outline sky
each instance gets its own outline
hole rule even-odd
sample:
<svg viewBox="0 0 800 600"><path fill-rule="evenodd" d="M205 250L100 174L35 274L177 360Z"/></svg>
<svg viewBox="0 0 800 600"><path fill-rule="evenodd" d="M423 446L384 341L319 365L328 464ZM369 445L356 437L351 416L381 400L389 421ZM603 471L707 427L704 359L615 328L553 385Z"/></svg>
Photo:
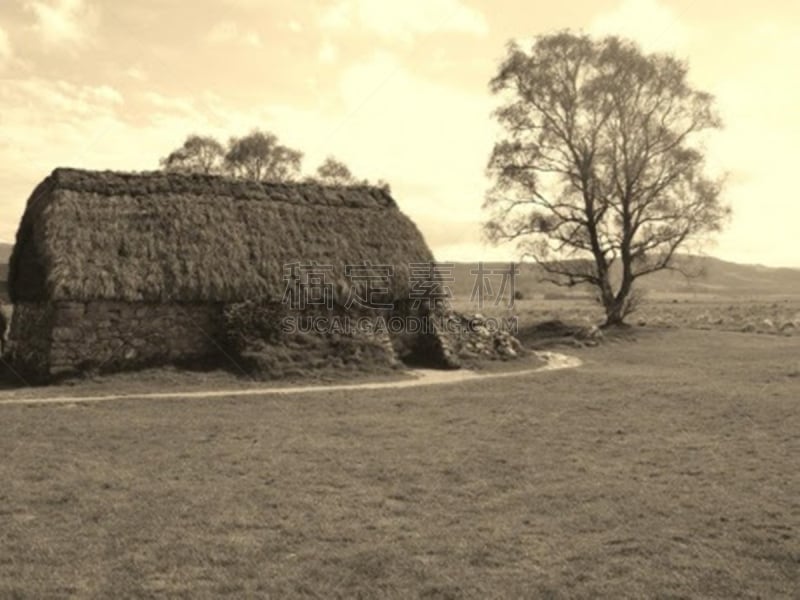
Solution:
<svg viewBox="0 0 800 600"><path fill-rule="evenodd" d="M708 0L564 0L558 3L523 0L207 0L0 0L0 241L13 241L26 200L35 186L57 166L150 171L191 133L210 134L224 141L257 128L275 133L283 143L305 152L304 171L310 174L328 154L343 160L358 177L387 180L401 209L416 222L439 260L509 260L516 257L514 246L492 247L481 241L482 202L489 185L484 169L499 131L490 114L496 102L487 88L511 39L523 40L566 28L597 35L620 34L637 40L646 51L669 51L689 62L691 83L714 94L726 127L706 142L711 171L729 174L725 198L734 210L728 226L704 252L735 262L800 267L800 203L797 196L795 156L800 133L800 5L794 0L722 3Z"/></svg>

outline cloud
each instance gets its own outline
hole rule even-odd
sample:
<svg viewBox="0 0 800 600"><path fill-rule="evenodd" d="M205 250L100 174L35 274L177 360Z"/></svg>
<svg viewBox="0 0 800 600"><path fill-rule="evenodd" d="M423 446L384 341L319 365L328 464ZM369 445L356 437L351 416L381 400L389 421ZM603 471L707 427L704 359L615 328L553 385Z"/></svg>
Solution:
<svg viewBox="0 0 800 600"><path fill-rule="evenodd" d="M291 31L295 33L299 33L303 31L303 27L302 26L298 21L294 20L291 20L287 22L286 27Z"/></svg>
<svg viewBox="0 0 800 600"><path fill-rule="evenodd" d="M407 0L403 2L385 2L385 0L342 0L322 13L319 24L325 29L348 29L358 25L381 36L409 42L414 36L449 31L484 36L488 33L488 25L483 14L476 9L466 6L458 0Z"/></svg>
<svg viewBox="0 0 800 600"><path fill-rule="evenodd" d="M150 107L156 111L162 113L193 114L195 111L195 104L193 100L186 98L166 96L154 91L145 91L142 95Z"/></svg>
<svg viewBox="0 0 800 600"><path fill-rule="evenodd" d="M262 47L262 41L260 37L256 32L240 30L239 26L234 21L221 21L215 25L206 35L206 40L213 44L217 44L236 43L253 47Z"/></svg>
<svg viewBox="0 0 800 600"><path fill-rule="evenodd" d="M0 147L0 210L4 216L0 229L0 239L12 240L18 216L35 184L57 166L94 166L102 168L120 166L128 160L115 160L118 151L127 151L127 137L118 116L124 104L123 96L111 86L82 86L62 81L39 78L26 79L6 79L0 87L0 112L3 116L3 134Z"/></svg>
<svg viewBox="0 0 800 600"><path fill-rule="evenodd" d="M493 100L482 91L471 92L418 76L390 53L378 52L361 61L343 68L335 92L338 103L330 104L330 98L324 99L328 108L275 104L252 110L234 110L218 98L201 99L168 97L151 92L146 94L150 107L146 110L154 122L147 127L172 132L170 140L158 150L148 149L137 152L154 160L179 144L189 132L202 131L224 140L231 135L241 135L256 126L272 131L286 144L304 151L304 172L310 172L329 155L333 154L345 162L357 177L388 180L401 208L417 222L425 235L432 236L431 242L438 256L453 258L507 257L509 251L481 247L479 223L484 217L480 208L487 186L484 169L494 141L495 127L490 118ZM138 130L130 134L133 146L145 143L151 134Z"/></svg>
<svg viewBox="0 0 800 600"><path fill-rule="evenodd" d="M385 168L385 176L422 186L463 188L460 194L453 193L446 203L452 205L467 188L479 206L483 191L483 169L491 147L492 126L490 121L491 99L484 94L468 92L417 76L388 53L377 53L369 59L345 70L339 84L339 92L345 106L345 118L338 123L334 134L337 140L345 140L365 163L373 163L371 170L378 173Z"/></svg>
<svg viewBox="0 0 800 600"><path fill-rule="evenodd" d="M621 4L612 11L597 16L588 28L591 33L599 35L618 35L635 40L647 51L680 51L685 49L689 36L688 28L679 20L674 11L657 0L622 0Z"/></svg>
<svg viewBox="0 0 800 600"><path fill-rule="evenodd" d="M245 9L267 8L271 0L224 0L222 1L226 4Z"/></svg>
<svg viewBox="0 0 800 600"><path fill-rule="evenodd" d="M331 6L322 12L319 22L320 26L324 29L329 29L340 30L349 28L354 25L354 14L356 10L356 6L355 2L345 0Z"/></svg>
<svg viewBox="0 0 800 600"><path fill-rule="evenodd" d="M7 62L11 59L12 55L12 48L10 40L8 35L4 29L0 26L0 66L4 65Z"/></svg>
<svg viewBox="0 0 800 600"><path fill-rule="evenodd" d="M63 45L81 45L89 40L89 31L95 26L97 19L96 13L82 0L30 0L25 3L25 7L34 14L35 20L33 28L41 37L46 44L54 46Z"/></svg>
<svg viewBox="0 0 800 600"><path fill-rule="evenodd" d="M735 50L741 54L735 61L735 70L710 88L716 97L726 127L709 143L708 152L711 167L731 173L725 198L733 205L734 213L732 222L719 238L718 251L725 256L740 261L800 267L796 253L790 250L796 246L797 224L800 220L800 205L796 201L796 146L800 130L800 116L795 108L800 104L800 79L794 66L795 58L800 51L800 27L791 24L757 23L737 41Z"/></svg>
<svg viewBox="0 0 800 600"><path fill-rule="evenodd" d="M305 151L304 170L309 173L331 153L342 159L358 177L389 180L402 209L419 223L426 235L428 222L437 246L463 245L470 238L445 236L454 214L474 233L486 184L483 171L494 138L490 119L491 101L484 92L472 93L417 76L390 54L379 53L343 69L332 98L320 99L320 106L304 108L290 103L238 109L212 94L169 95L153 89L123 94L108 85L90 86L42 78L12 80L0 87L0 112L3 116L3 137L0 141L0 211L6 216L0 224L0 239L10 239L27 196L36 184L56 166L132 170L157 168L158 160L180 144L192 131L212 135L223 141L257 127L273 131L286 144Z"/></svg>
<svg viewBox="0 0 800 600"><path fill-rule="evenodd" d="M136 65L133 65L125 70L125 74L132 79L141 82L147 81L148 77L147 73L140 67Z"/></svg>
<svg viewBox="0 0 800 600"><path fill-rule="evenodd" d="M335 62L338 58L338 51L337 47L330 42L331 41L326 40L321 47L319 52L318 57L320 61L325 64L330 64Z"/></svg>
<svg viewBox="0 0 800 600"><path fill-rule="evenodd" d="M238 112L223 104L219 98L209 93L194 94L190 97L175 97L148 91L125 96L109 85L85 85L43 78L5 79L0 87L0 111L4 130L0 142L0 236L2 240L12 240L27 198L36 185L57 166L67 166L92 169L149 170L158 168L159 159L178 146L192 131L213 135L224 141L230 134L241 134L266 122L263 111Z"/></svg>
<svg viewBox="0 0 800 600"><path fill-rule="evenodd" d="M66 120L93 115L104 115L117 109L124 101L122 95L113 87L106 85L92 86L75 84L60 80L53 81L36 78L30 79L10 79L5 81L0 96L0 103L4 114L26 115L25 121L33 125L33 121L53 118ZM32 102L35 97L37 112L33 108ZM37 111L43 111L38 116Z"/></svg>
<svg viewBox="0 0 800 600"><path fill-rule="evenodd" d="M343 70L338 85L340 109L335 112L304 110L288 105L271 107L264 122L279 124L281 129L277 133L286 144L305 150L307 169L321 162L327 154L333 154L345 162L358 177L388 180L402 210L418 223L425 236L431 235L434 252L441 257L458 257L453 252L471 248L469 258L482 256L476 224L483 218L481 206L488 184L484 175L484 168L493 144L495 129L490 117L493 100L482 92L470 92L418 76L389 53L377 53ZM468 233L456 239L442 235L448 224ZM471 246L464 240L473 240Z"/></svg>

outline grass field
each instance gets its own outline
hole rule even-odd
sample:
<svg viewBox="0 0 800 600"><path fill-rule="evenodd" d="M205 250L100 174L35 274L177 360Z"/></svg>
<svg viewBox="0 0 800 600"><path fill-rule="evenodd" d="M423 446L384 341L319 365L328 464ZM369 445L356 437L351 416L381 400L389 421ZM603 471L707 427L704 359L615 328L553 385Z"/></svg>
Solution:
<svg viewBox="0 0 800 600"><path fill-rule="evenodd" d="M610 338L600 347L570 350L586 363L577 369L426 389L206 400L122 401L98 404L0 407L0 598L246 597L388 598L797 598L800 593L800 336L638 328L623 339Z"/></svg>
<svg viewBox="0 0 800 600"><path fill-rule="evenodd" d="M779 296L769 299L754 297L727 298L711 295L694 295L669 294L650 297L626 321L632 324L660 328L683 328L705 330L736 331L791 336L800 336L800 296ZM511 310L487 305L482 308L462 297L453 302L456 307L467 313L481 312L491 315L517 314L521 324L538 322L555 319L577 324L602 323L604 319L603 309L592 300L561 299L545 300L540 298L517 300Z"/></svg>

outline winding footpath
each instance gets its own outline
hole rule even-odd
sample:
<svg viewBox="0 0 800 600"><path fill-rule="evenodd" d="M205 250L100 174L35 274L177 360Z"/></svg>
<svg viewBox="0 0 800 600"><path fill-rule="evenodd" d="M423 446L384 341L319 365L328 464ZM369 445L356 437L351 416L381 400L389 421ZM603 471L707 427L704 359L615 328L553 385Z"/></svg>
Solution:
<svg viewBox="0 0 800 600"><path fill-rule="evenodd" d="M0 395L0 405L25 404L65 404L99 402L134 399L149 400L176 399L199 399L223 397L298 394L324 392L392 389L460 383L467 381L496 379L520 376L534 373L572 368L576 368L582 364L579 358L553 352L538 352L538 356L546 361L545 365L536 368L513 371L482 373L469 370L457 370L451 371L427 369L416 369L411 372L413 378L392 381L370 382L347 384L317 385L280 387L266 387L239 389L118 394L90 396L60 396L33 398L4 398Z"/></svg>

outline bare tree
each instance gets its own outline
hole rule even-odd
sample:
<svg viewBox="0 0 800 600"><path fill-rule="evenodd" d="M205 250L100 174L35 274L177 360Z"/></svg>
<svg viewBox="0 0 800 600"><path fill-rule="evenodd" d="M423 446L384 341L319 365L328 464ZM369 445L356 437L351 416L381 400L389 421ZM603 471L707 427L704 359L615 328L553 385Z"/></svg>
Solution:
<svg viewBox="0 0 800 600"><path fill-rule="evenodd" d="M322 183L336 185L347 185L356 183L356 180L347 166L342 162L329 155L322 164L317 168L315 179Z"/></svg>
<svg viewBox="0 0 800 600"><path fill-rule="evenodd" d="M291 181L296 179L300 172L303 153L280 144L274 134L256 130L242 138L234 138L230 140L228 152L225 156L225 163L230 172L238 176L254 180L281 181Z"/></svg>
<svg viewBox="0 0 800 600"><path fill-rule="evenodd" d="M537 38L528 52L513 43L490 86L504 101L495 114L505 133L492 151L487 170L494 183L484 205L492 213L484 229L494 242L518 240L521 252L537 261L552 283L569 286L588 284L595 287L605 309L607 325L620 324L635 304L634 282L645 275L671 267L677 250L689 241L700 239L720 229L730 211L720 200L722 181L706 176L701 144L704 132L721 127L712 96L689 86L686 63L666 54L645 54L634 43L614 37L597 39L562 31ZM612 278L612 265L619 275Z"/></svg>
<svg viewBox="0 0 800 600"><path fill-rule="evenodd" d="M171 153L160 161L161 166L167 170L186 172L194 172L208 174L221 172L225 153L223 145L211 136L189 135L182 146Z"/></svg>

